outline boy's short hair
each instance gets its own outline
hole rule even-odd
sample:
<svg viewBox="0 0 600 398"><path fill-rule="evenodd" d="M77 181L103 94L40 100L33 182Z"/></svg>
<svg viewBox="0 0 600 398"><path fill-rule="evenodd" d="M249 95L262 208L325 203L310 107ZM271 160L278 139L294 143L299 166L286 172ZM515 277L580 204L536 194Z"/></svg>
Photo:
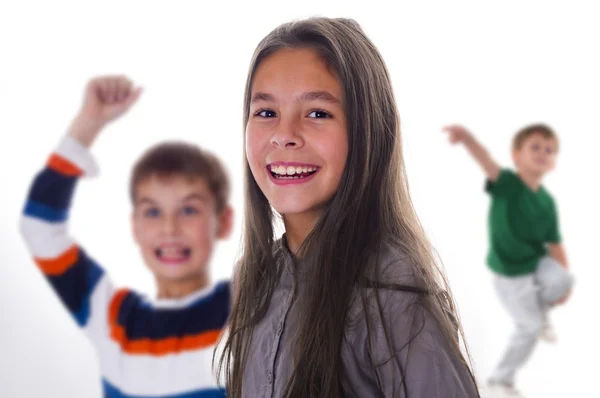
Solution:
<svg viewBox="0 0 600 398"><path fill-rule="evenodd" d="M130 180L130 198L135 205L136 190L139 183L149 177L155 176L168 178L173 177L183 177L189 179L204 178L216 202L216 209L219 214L228 203L230 191L230 184L228 175L221 161L213 154L195 145L184 142L173 141L160 143L148 149L135 163Z"/></svg>
<svg viewBox="0 0 600 398"><path fill-rule="evenodd" d="M552 128L547 125L542 123L533 124L526 126L520 130L516 133L513 139L513 150L520 150L522 146L526 139L535 134L541 134L545 138L554 140L556 143L556 148L558 151L558 138L556 134Z"/></svg>

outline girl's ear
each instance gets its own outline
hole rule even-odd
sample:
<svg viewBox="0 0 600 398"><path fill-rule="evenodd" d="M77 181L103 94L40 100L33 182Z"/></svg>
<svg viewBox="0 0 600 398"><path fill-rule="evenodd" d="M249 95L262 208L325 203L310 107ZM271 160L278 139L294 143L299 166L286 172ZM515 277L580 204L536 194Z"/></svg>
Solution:
<svg viewBox="0 0 600 398"><path fill-rule="evenodd" d="M229 237L232 231L233 227L233 221L234 215L233 208L228 204L221 212L219 216L219 224L217 232L217 237L220 239L225 239Z"/></svg>

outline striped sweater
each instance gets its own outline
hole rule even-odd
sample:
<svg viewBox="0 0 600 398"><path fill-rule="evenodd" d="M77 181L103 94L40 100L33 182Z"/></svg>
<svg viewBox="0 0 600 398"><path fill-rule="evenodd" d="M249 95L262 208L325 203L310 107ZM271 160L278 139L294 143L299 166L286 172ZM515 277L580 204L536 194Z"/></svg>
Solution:
<svg viewBox="0 0 600 398"><path fill-rule="evenodd" d="M179 300L150 300L128 289L114 289L105 270L84 251L68 234L68 213L77 181L82 176L95 176L97 167L88 150L75 140L67 137L61 143L44 168L35 178L30 190L21 220L21 230L29 249L37 264L62 302L96 348L99 359L105 398L140 398L151 397L174 398L209 398L226 396L223 389L218 388L211 364L215 343L224 326L229 313L230 300L229 283L223 282Z"/></svg>

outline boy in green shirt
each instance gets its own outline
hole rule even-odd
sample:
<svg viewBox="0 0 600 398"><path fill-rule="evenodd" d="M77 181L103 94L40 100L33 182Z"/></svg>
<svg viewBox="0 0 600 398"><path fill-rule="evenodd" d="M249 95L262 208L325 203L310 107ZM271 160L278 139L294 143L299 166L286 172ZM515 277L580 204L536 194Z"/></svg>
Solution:
<svg viewBox="0 0 600 398"><path fill-rule="evenodd" d="M560 234L556 206L551 194L541 185L544 175L554 168L558 149L558 138L551 128L541 123L525 127L517 133L513 141L513 158L517 172L501 168L491 157L487 151L464 127L456 125L444 127L452 144L462 143L483 169L487 177L486 190L491 195L491 206L489 216L489 233L490 247L487 262L494 275L494 284L499 297L516 324L516 330L500 362L490 379L490 388L498 397L522 397L514 388L515 373L526 361L535 347L538 338L553 342L556 338L547 321L547 312L554 305L563 303L567 300L573 284Z"/></svg>

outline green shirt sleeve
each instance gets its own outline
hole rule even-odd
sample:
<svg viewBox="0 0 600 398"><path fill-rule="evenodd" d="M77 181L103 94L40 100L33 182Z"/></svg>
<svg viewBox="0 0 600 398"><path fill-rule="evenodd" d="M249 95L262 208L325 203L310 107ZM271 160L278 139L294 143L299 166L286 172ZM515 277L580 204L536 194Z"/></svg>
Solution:
<svg viewBox="0 0 600 398"><path fill-rule="evenodd" d="M519 181L518 176L512 171L508 169L502 169L496 181L486 180L485 191L493 196L500 196L504 195L512 190L516 185Z"/></svg>

